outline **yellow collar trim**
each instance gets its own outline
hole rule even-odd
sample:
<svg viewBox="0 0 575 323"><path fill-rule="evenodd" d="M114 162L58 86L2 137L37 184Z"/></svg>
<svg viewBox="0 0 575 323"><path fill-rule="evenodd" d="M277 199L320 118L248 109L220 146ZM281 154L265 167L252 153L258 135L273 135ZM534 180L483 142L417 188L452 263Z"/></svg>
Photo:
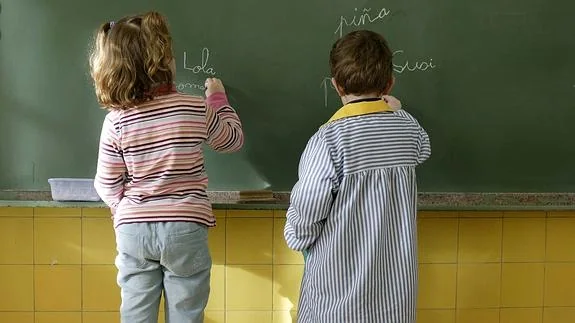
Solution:
<svg viewBox="0 0 575 323"><path fill-rule="evenodd" d="M376 101L366 101L351 103L345 105L341 108L329 119L327 123L346 118L351 117L382 112L394 112L395 110L388 105L384 100L380 100Z"/></svg>

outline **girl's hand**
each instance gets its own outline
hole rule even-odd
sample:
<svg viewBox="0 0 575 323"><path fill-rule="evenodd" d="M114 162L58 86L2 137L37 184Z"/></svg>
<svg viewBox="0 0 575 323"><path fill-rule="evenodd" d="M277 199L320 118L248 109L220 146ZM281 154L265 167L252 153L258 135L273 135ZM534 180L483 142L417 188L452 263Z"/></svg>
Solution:
<svg viewBox="0 0 575 323"><path fill-rule="evenodd" d="M206 87L205 93L206 97L208 97L212 94L222 92L220 93L225 93L225 89L223 84L220 79L214 78L207 78L205 82L205 89Z"/></svg>

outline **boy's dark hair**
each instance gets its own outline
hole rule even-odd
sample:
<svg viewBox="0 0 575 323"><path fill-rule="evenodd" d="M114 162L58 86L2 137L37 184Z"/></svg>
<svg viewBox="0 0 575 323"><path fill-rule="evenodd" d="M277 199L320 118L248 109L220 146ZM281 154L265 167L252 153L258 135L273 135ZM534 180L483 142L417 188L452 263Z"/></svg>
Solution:
<svg viewBox="0 0 575 323"><path fill-rule="evenodd" d="M335 42L330 53L330 67L332 76L345 94L359 95L375 93L381 96L391 82L393 69L392 58L393 55L384 37L377 33L366 30L360 30L349 33Z"/></svg>

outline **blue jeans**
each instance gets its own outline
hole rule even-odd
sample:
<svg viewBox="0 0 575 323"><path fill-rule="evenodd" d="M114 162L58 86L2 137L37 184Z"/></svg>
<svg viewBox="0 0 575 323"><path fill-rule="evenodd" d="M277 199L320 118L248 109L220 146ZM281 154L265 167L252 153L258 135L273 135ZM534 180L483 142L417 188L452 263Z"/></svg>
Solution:
<svg viewBox="0 0 575 323"><path fill-rule="evenodd" d="M211 258L208 247L208 230L206 226L191 222L154 222L146 223L123 224L116 228L117 257L115 263L118 270L117 282L121 289L122 304L120 309L121 323L157 323L161 296L164 292L166 323L202 323L204 319L204 311L209 297L210 285Z"/></svg>

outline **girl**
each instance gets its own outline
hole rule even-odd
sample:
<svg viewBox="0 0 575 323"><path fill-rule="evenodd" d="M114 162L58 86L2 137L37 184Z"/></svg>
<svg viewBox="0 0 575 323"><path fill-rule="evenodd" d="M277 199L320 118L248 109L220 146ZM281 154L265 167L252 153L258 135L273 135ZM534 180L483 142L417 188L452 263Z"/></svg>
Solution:
<svg viewBox="0 0 575 323"><path fill-rule="evenodd" d="M116 22L104 23L97 31L90 60L91 73L98 102L109 111L103 123L95 182L97 192L112 211L118 254L115 262L118 269L117 281L121 289L122 302L120 311L122 323L157 323L161 294L164 292L166 323L203 322L203 312L208 300L211 259L207 242L207 228L216 224L206 192L208 180L204 166L202 144L206 143L218 152L231 152L239 150L243 143L243 135L239 118L228 102L222 83L216 79L206 79L206 99L177 93L174 86L175 61L172 51L172 41L165 18L155 11L141 15L123 18Z"/></svg>

